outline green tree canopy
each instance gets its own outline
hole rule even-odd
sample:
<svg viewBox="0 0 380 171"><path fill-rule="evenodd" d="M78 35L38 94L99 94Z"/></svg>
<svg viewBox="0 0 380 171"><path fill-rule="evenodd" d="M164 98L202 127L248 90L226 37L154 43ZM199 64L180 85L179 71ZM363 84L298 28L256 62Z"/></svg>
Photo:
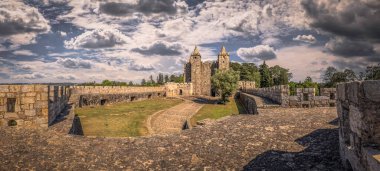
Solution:
<svg viewBox="0 0 380 171"><path fill-rule="evenodd" d="M219 91L219 93L223 102L227 102L229 100L228 99L237 88L237 83L239 80L239 72L237 71L232 70L224 71L217 70L215 74L216 75L213 75L211 79L213 88Z"/></svg>

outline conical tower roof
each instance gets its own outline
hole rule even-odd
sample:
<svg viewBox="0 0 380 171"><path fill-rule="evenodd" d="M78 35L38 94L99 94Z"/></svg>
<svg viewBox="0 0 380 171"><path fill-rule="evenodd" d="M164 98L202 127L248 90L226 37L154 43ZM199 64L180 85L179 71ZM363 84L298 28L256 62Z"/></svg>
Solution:
<svg viewBox="0 0 380 171"><path fill-rule="evenodd" d="M192 55L200 55L200 54L199 50L197 46L195 46L195 48L193 52L192 51Z"/></svg>
<svg viewBox="0 0 380 171"><path fill-rule="evenodd" d="M228 54L226 50L225 46L222 46L220 53L220 55L223 55Z"/></svg>

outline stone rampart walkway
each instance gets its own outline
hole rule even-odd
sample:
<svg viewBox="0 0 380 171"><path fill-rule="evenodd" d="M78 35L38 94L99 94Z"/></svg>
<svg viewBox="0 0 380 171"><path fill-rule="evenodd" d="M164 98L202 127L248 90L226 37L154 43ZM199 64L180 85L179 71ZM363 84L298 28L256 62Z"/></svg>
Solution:
<svg viewBox="0 0 380 171"><path fill-rule="evenodd" d="M175 134L134 138L95 138L76 136L58 133L52 130L41 130L8 128L0 129L0 170L269 170L342 170L340 162L337 122L333 122L337 115L335 108L318 108L304 109L282 108L271 108L269 109L259 109L260 115L236 115L214 123Z"/></svg>
<svg viewBox="0 0 380 171"><path fill-rule="evenodd" d="M184 102L180 104L166 110L160 111L151 116L152 117L148 119L147 123L150 134L168 134L177 133L181 132L182 129L185 121L195 114L200 110L203 105L203 104L193 102L193 101L189 100L185 100Z"/></svg>

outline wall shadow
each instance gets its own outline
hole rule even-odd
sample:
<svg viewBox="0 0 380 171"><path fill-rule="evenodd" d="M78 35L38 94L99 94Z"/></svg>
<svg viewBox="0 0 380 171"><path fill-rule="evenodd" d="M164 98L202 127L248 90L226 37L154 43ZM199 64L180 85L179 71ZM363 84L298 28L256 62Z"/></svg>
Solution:
<svg viewBox="0 0 380 171"><path fill-rule="evenodd" d="M83 130L81 123L80 117L77 115L75 115L73 120L72 125L70 129L69 134L80 135L84 135Z"/></svg>
<svg viewBox="0 0 380 171"><path fill-rule="evenodd" d="M294 141L303 146L307 148L302 151L298 152L292 152L272 150L267 151L259 155L248 163L243 169L248 171L253 170L344 170L340 160L339 149L339 141L338 128L334 129L319 129L314 131L307 135L297 139Z"/></svg>
<svg viewBox="0 0 380 171"><path fill-rule="evenodd" d="M54 120L49 126L52 126L61 122L65 121L70 113L71 108L72 110L72 105L66 105L66 107L62 110L60 114L56 116L56 118Z"/></svg>

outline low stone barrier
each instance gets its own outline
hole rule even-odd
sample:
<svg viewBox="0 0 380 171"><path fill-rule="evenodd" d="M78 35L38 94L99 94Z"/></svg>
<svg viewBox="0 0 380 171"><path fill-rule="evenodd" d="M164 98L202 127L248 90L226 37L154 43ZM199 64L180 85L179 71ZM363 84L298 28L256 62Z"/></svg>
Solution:
<svg viewBox="0 0 380 171"><path fill-rule="evenodd" d="M240 103L243 105L248 115L249 114L258 114L257 107L257 105L254 97L253 96L246 93L241 92L237 92L236 98L239 99Z"/></svg>
<svg viewBox="0 0 380 171"><path fill-rule="evenodd" d="M345 166L347 170L357 170L380 171L380 81L364 81L362 82L354 82L337 85L337 110L339 118L339 135L340 153L343 165Z"/></svg>
<svg viewBox="0 0 380 171"><path fill-rule="evenodd" d="M127 102L138 101L156 98L163 97L165 96L165 91L162 91L158 92L145 92L133 93L113 94L88 94L80 95L79 100L79 107L88 106L94 106L103 105L121 102Z"/></svg>

